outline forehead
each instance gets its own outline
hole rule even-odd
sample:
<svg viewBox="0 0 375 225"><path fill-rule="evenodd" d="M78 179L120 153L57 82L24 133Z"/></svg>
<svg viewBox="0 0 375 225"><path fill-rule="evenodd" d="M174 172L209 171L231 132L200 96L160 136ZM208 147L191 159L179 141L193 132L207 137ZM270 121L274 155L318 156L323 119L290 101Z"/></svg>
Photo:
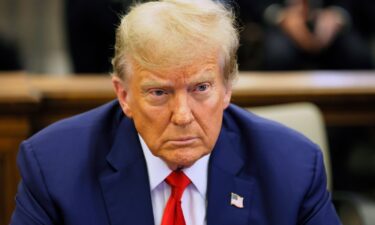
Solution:
<svg viewBox="0 0 375 225"><path fill-rule="evenodd" d="M148 81L172 81L170 82L179 81L187 81L191 80L194 81L207 80L211 80L217 78L222 79L223 74L222 73L223 69L221 68L223 67L218 57L210 57L208 56L203 59L197 60L193 63L179 67L171 66L167 68L156 68L148 69L143 67L137 63L133 62L132 65L132 75L135 80Z"/></svg>

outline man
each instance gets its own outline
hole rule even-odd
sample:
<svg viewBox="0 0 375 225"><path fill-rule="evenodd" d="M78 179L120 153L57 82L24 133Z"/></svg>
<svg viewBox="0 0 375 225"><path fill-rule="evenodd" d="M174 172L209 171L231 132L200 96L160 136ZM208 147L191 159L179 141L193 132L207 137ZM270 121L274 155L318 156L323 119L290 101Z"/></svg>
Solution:
<svg viewBox="0 0 375 225"><path fill-rule="evenodd" d="M18 159L22 179L16 199L17 205L11 224L109 224L113 225L182 224L226 224L275 224L280 225L303 224L313 225L324 224L341 224L338 220L327 191L321 153L317 147L300 135L280 125L255 116L229 103L231 95L231 85L237 70L235 57L238 44L238 37L231 12L221 5L210 1L199 1L165 0L167 1L145 3L134 7L123 19L118 29L115 49L113 83L118 99L94 110L54 124L22 143Z"/></svg>

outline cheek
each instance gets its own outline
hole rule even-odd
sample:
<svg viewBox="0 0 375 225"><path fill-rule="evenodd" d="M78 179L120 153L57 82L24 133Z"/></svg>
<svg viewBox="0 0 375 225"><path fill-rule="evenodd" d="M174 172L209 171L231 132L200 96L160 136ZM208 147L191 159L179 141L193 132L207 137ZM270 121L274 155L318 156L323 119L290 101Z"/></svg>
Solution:
<svg viewBox="0 0 375 225"><path fill-rule="evenodd" d="M137 93L132 96L128 97L132 97L129 101L129 106L130 106L134 121L139 124L144 124L146 125L156 119L156 115L159 115L160 113L158 109L149 105L146 100L145 97L138 93L140 92L141 91L135 90L133 90L133 93Z"/></svg>
<svg viewBox="0 0 375 225"><path fill-rule="evenodd" d="M222 115L223 110L225 109L227 105L225 96L226 97L224 93L214 93L213 95L204 102L204 106L202 108L204 112L205 110L207 115L209 111L211 114L212 119L215 119L216 116L221 115Z"/></svg>
<svg viewBox="0 0 375 225"><path fill-rule="evenodd" d="M136 111L133 111L133 120L135 124L137 130L141 135L147 144L151 149L157 149L160 144L159 142L161 135L165 130L168 125L169 118L168 113L166 110L161 109L145 105L139 103Z"/></svg>
<svg viewBox="0 0 375 225"><path fill-rule="evenodd" d="M144 107L146 108L139 107L137 111L132 114L134 114L133 118L135 123L139 125L140 126L139 128L142 132L146 132L152 134L160 134L160 131L165 127L167 122L166 120L167 116L166 115L167 113L162 110L155 109L151 107Z"/></svg>
<svg viewBox="0 0 375 225"><path fill-rule="evenodd" d="M203 131L204 132L206 141L208 145L213 145L220 131L222 122L223 112L223 111L225 107L223 103L223 100L218 94L216 98L214 98L210 99L203 104L198 107L197 106L198 111L196 111L196 118L199 125Z"/></svg>

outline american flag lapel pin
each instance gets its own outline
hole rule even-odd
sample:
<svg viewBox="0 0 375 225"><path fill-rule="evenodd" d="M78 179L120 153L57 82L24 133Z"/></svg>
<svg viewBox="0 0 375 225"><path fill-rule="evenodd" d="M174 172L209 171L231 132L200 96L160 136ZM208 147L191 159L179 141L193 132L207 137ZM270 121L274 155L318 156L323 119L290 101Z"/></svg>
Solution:
<svg viewBox="0 0 375 225"><path fill-rule="evenodd" d="M237 194L232 192L231 195L231 202L230 200L231 205L232 205L238 208L242 208L244 207L243 202L244 198Z"/></svg>

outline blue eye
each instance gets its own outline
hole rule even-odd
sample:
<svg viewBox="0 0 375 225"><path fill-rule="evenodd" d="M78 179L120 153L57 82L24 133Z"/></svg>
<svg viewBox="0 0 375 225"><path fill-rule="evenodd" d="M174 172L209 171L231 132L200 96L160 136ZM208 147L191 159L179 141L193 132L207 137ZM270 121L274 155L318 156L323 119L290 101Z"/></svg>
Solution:
<svg viewBox="0 0 375 225"><path fill-rule="evenodd" d="M154 90L150 92L152 93L150 94L152 94L156 96L161 96L167 93L163 90Z"/></svg>
<svg viewBox="0 0 375 225"><path fill-rule="evenodd" d="M207 90L209 86L208 84L201 84L197 86L196 87L196 91L202 92Z"/></svg>

